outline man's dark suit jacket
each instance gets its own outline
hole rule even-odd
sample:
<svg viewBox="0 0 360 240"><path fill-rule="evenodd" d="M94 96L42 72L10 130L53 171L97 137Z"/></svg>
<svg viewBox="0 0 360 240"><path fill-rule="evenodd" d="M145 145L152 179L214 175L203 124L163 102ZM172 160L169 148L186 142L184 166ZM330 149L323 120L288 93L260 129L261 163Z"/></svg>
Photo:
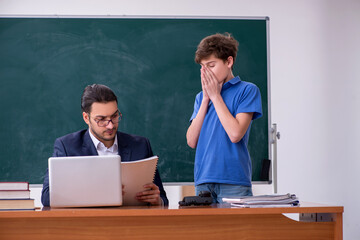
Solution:
<svg viewBox="0 0 360 240"><path fill-rule="evenodd" d="M66 135L57 139L54 144L54 148L53 157L68 156L87 156L98 155L97 151L93 143L89 134L89 130L82 130L77 132ZM122 161L132 161L147 158L153 156L153 153L148 139L143 137L123 133L118 131L117 133L118 145L118 151ZM47 172L44 178L41 200L43 205L46 206L50 206L49 187L49 177ZM161 181L160 175L157 168L154 179L154 183L159 187L161 197L165 205L168 205L168 200Z"/></svg>

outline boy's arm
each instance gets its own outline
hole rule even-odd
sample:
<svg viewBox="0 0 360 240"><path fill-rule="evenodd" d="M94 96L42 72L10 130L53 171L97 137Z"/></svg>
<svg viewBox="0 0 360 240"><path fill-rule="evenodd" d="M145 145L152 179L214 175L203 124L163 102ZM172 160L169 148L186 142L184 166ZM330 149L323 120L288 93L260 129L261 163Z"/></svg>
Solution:
<svg viewBox="0 0 360 240"><path fill-rule="evenodd" d="M211 70L206 67L204 67L202 71L202 76L204 83L204 87L209 97L213 103L218 116L220 121L231 141L231 142L236 143L242 139L246 132L251 122L253 116L253 112L247 113L237 113L236 118L232 116L222 98L221 94L222 83L219 83L214 74Z"/></svg>
<svg viewBox="0 0 360 240"><path fill-rule="evenodd" d="M246 132L251 122L253 115L253 113L238 113L235 119L229 111L222 98L220 94L212 100L216 111L220 121L231 141L231 142L236 143L240 141L242 139Z"/></svg>
<svg viewBox="0 0 360 240"><path fill-rule="evenodd" d="M204 88L203 82L202 81L203 97L202 101L198 112L196 116L192 121L187 131L186 137L187 139L187 144L192 148L196 148L201 129L206 115L209 103L210 100L208 95Z"/></svg>

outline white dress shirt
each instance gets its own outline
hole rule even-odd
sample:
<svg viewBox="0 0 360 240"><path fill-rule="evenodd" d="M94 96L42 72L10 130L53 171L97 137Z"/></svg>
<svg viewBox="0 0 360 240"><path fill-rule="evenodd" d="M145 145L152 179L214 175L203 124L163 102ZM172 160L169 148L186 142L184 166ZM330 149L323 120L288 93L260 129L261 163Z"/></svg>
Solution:
<svg viewBox="0 0 360 240"><path fill-rule="evenodd" d="M118 146L117 133L115 136L114 144L109 148L108 148L92 134L92 133L89 129L89 133L91 138L98 153L98 155L117 155L118 153Z"/></svg>

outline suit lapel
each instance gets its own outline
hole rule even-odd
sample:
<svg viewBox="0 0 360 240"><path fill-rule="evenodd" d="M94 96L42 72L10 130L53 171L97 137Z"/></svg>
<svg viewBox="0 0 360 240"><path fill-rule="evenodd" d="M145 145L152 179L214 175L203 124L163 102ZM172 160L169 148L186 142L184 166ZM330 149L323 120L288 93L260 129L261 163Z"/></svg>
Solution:
<svg viewBox="0 0 360 240"><path fill-rule="evenodd" d="M122 136L121 132L117 132L118 144L118 150L119 154L121 157L121 161L129 161L131 156L131 154L130 149L126 146L128 145L127 143Z"/></svg>
<svg viewBox="0 0 360 240"><path fill-rule="evenodd" d="M89 128L84 135L83 146L82 144L82 149L84 156L89 156L98 155L97 151L93 143L89 134Z"/></svg>

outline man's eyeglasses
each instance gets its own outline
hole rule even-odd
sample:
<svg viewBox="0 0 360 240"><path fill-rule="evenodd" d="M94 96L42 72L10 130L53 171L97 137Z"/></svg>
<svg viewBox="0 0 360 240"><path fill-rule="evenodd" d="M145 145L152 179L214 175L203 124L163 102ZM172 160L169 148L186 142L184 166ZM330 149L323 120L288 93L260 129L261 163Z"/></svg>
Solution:
<svg viewBox="0 0 360 240"><path fill-rule="evenodd" d="M94 120L97 124L100 127L104 127L108 126L111 121L114 124L116 124L120 122L122 118L122 115L120 111L116 111L118 112L116 113L112 116L111 117L109 120L103 119L94 119ZM90 113L89 116L90 118Z"/></svg>

